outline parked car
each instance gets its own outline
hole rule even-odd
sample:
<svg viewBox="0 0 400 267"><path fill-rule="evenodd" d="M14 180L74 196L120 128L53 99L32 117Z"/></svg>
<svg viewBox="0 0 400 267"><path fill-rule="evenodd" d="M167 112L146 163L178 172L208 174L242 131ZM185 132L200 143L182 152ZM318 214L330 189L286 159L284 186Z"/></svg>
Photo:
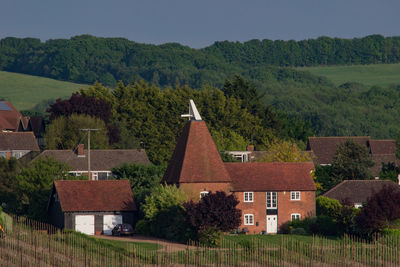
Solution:
<svg viewBox="0 0 400 267"><path fill-rule="evenodd" d="M112 235L115 236L129 235L133 235L134 229L133 231L133 227L129 224L117 224L113 229L112 231Z"/></svg>

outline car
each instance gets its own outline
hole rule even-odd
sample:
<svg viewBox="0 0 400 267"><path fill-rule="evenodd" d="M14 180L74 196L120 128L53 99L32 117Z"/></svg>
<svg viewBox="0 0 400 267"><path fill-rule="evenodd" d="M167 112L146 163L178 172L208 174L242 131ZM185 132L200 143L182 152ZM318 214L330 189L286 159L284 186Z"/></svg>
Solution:
<svg viewBox="0 0 400 267"><path fill-rule="evenodd" d="M112 230L112 235L114 236L131 235L129 236L133 235L134 231L132 226L129 224L125 223L123 224L117 224Z"/></svg>

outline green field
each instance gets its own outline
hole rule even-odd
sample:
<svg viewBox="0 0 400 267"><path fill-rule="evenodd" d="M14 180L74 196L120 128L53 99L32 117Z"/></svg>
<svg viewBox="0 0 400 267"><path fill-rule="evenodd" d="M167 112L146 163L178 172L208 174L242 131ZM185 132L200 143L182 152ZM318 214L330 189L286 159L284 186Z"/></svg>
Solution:
<svg viewBox="0 0 400 267"><path fill-rule="evenodd" d="M47 100L61 98L66 98L79 89L89 87L85 85L68 82L65 82L52 79L28 75L8 72L0 71L0 99L4 99L11 102L12 105L19 110L25 110L32 109L37 104Z"/></svg>
<svg viewBox="0 0 400 267"><path fill-rule="evenodd" d="M322 76L326 77L338 86L346 82L356 82L364 84L370 86L377 85L385 87L389 85L400 85L400 64L375 64L373 65L365 65L343 66L303 67L297 69L308 71L315 75Z"/></svg>

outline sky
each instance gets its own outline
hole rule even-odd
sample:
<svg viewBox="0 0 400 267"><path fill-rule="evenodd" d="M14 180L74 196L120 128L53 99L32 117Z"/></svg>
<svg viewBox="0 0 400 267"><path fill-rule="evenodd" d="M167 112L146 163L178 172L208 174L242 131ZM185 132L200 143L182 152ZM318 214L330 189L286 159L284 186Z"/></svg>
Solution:
<svg viewBox="0 0 400 267"><path fill-rule="evenodd" d="M373 34L380 34L386 36L400 36L400 0L394 0L246 0L140 0L0 0L0 38L11 37L29 37L40 38L43 42L49 39L68 38L78 35L87 34L102 37L122 37L136 42L156 44L175 42L195 48L207 47L216 41L238 41L242 42L254 39L289 40L301 40L324 36L346 38L362 37Z"/></svg>

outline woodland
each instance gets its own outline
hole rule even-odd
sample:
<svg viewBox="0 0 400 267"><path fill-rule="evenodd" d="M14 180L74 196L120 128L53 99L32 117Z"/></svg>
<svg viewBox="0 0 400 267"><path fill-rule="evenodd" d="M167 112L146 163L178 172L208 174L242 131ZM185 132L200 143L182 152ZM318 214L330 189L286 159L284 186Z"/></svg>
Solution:
<svg viewBox="0 0 400 267"><path fill-rule="evenodd" d="M283 113L291 119L299 119L308 124L312 135L325 136L352 135L368 135L374 138L394 138L400 130L397 120L400 114L400 107L396 104L400 99L398 84L383 87L377 86L368 86L358 83L350 82L337 86L325 77L317 76L296 67L305 66L325 66L400 63L400 37L384 37L380 35L373 35L362 38L344 39L324 37L300 41L291 41L251 40L245 43L222 41L201 49L195 49L175 43L159 45L141 44L121 38L101 38L88 35L82 35L66 39L56 39L42 42L38 39L9 37L0 40L0 70L41 76L93 85L97 81L110 88L115 88L120 80L127 86L144 81L162 90L169 88L187 87L200 91L210 88L222 89L226 83L237 75L251 84L257 91L263 103L274 108L279 114ZM43 111L43 104L39 107Z"/></svg>

